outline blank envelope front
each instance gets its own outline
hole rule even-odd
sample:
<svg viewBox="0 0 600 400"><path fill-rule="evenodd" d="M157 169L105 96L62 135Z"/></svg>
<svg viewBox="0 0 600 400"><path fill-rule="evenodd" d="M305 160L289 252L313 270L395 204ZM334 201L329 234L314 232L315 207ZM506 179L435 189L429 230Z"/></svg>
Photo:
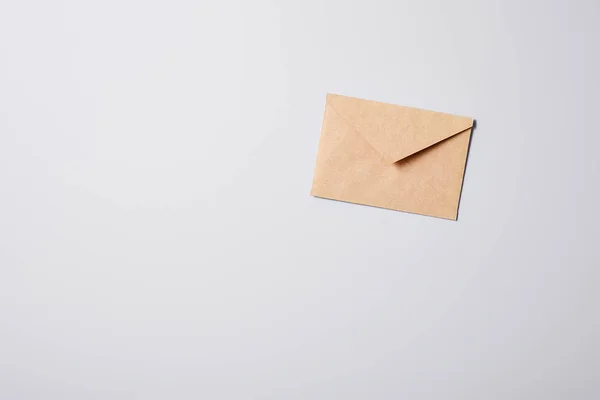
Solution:
<svg viewBox="0 0 600 400"><path fill-rule="evenodd" d="M319 197L456 220L467 155L473 122L471 118L337 95L327 94L326 105L311 195Z"/></svg>

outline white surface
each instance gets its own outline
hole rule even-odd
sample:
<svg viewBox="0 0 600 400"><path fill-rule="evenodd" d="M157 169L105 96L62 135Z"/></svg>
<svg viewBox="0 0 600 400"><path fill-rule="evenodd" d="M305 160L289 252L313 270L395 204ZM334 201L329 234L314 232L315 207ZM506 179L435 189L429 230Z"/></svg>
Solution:
<svg viewBox="0 0 600 400"><path fill-rule="evenodd" d="M298 1L20 1L2 1L0 12L0 399L345 399L600 399L600 304L599 212L600 4L596 1ZM479 123L473 138L458 222L309 198L326 91L475 117Z"/></svg>

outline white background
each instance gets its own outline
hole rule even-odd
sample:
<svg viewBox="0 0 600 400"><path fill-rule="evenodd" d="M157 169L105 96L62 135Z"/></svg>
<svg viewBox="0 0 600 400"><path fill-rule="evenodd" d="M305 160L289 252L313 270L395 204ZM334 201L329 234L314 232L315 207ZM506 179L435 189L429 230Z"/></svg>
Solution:
<svg viewBox="0 0 600 400"><path fill-rule="evenodd" d="M600 399L600 190L600 76L599 1L247 1L161 0L57 1L3 0L0 4L0 398L8 400L143 399L386 399ZM458 222L309 197L326 92L341 94L476 117Z"/></svg>

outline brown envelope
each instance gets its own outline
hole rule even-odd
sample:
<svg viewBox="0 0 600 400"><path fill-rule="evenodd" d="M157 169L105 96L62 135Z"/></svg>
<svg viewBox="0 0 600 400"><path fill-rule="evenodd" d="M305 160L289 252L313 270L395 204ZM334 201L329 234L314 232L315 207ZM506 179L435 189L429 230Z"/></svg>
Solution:
<svg viewBox="0 0 600 400"><path fill-rule="evenodd" d="M471 118L337 95L327 94L326 105L311 195L326 198L414 213L456 220L467 154L473 122Z"/></svg>

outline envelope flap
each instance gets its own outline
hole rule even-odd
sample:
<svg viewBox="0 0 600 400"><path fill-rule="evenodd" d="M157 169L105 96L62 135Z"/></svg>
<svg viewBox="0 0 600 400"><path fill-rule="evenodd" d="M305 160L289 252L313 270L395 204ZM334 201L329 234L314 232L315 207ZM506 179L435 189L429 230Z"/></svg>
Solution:
<svg viewBox="0 0 600 400"><path fill-rule="evenodd" d="M422 150L472 127L473 123L472 118L424 110L338 95L327 94L327 103L335 109L339 115L347 121L382 157L384 161L391 164Z"/></svg>

